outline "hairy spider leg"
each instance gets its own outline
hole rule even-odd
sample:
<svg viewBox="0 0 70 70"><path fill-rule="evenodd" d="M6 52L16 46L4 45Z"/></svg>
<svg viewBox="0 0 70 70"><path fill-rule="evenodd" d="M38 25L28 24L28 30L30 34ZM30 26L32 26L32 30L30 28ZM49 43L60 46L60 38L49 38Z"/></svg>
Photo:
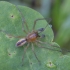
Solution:
<svg viewBox="0 0 70 70"><path fill-rule="evenodd" d="M26 53L27 48L29 47L29 43L28 42L26 47L24 47L24 51L22 52L24 52L22 58L22 63L24 59L24 56ZM23 62L22 65L23 67Z"/></svg>
<svg viewBox="0 0 70 70"><path fill-rule="evenodd" d="M32 42L32 50L39 64L41 64L40 61L37 56L34 50L34 46Z"/></svg>
<svg viewBox="0 0 70 70"><path fill-rule="evenodd" d="M50 48L42 46L43 45L40 45L45 43L38 40L36 41L36 45L37 45L41 48L43 48L55 51L61 52L63 51L59 48L61 47L56 47L60 49L61 50L57 50ZM49 46L52 46L50 43ZM47 42L46 44L48 44ZM54 47L54 46L53 45L53 47Z"/></svg>
<svg viewBox="0 0 70 70"><path fill-rule="evenodd" d="M25 36L16 36L12 35L7 32L3 30L0 30L0 32L1 32L5 33L9 38L15 37L13 38L23 38Z"/></svg>
<svg viewBox="0 0 70 70"><path fill-rule="evenodd" d="M36 41L42 44L47 44L54 47L61 48L59 46L55 46L47 42L44 42L37 40Z"/></svg>
<svg viewBox="0 0 70 70"><path fill-rule="evenodd" d="M36 22L40 20L45 20L45 18L39 18L41 19L37 19L34 21L33 30L35 30ZM41 28L40 31L43 32L46 28L49 24L48 23L45 27L45 28ZM49 22L50 24L51 19L48 20L50 20Z"/></svg>
<svg viewBox="0 0 70 70"><path fill-rule="evenodd" d="M23 28L24 26L24 25L25 24L28 31L29 33L29 28L26 22L22 13L18 7L16 5L16 7L21 15L22 19L22 24L23 27L22 27L23 31L27 34L26 30ZM24 21L24 23L23 25L23 23ZM23 19L24 19L25 20L23 20Z"/></svg>

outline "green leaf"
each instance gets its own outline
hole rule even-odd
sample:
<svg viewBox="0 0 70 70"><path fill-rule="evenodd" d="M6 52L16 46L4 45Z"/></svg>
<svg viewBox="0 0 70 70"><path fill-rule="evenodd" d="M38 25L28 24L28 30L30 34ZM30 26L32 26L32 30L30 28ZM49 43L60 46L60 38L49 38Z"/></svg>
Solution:
<svg viewBox="0 0 70 70"><path fill-rule="evenodd" d="M18 48L15 46L16 42L20 39L12 37L9 37L7 34L15 36L24 36L22 37L26 36L26 35L22 29L23 28L25 29L26 31L27 29L25 26L25 24L24 27L22 26L22 22L23 24L25 23L23 22L22 21L22 14L23 16L23 20L25 20L28 26L30 31L32 31L32 28L35 20L40 18L44 18L41 14L30 8L23 6L16 6L12 4L7 2L1 1L0 4L0 17L1 15L0 20L0 70L5 70L3 69L8 70L59 70L56 68L60 68L59 64L58 66L57 64L57 60L59 63L61 55L63 56L65 56L60 53L61 52L56 51L52 51L59 48L56 47L54 47L58 45L58 47L60 46L54 42L52 42L54 38L53 32L50 26L48 25L44 32L41 34L45 34L47 37L40 40L41 41L45 42L44 41L47 43L39 44L43 47L44 46L47 48L47 47L51 49L52 48L53 50L46 49L44 48L39 48L39 46L36 46L34 43L34 49L39 60L40 60L41 64L40 66L36 58L33 53L31 47L31 43L29 47L29 49L28 47L25 57L24 55L24 60L22 63L22 58L24 50L24 48L25 48L27 44L26 44L22 47ZM47 24L46 20L42 20L38 21L35 29L37 30L41 28L44 28ZM8 34L3 33L5 32ZM21 65L24 64L23 66ZM53 45L55 46L52 46ZM60 48L59 49L60 51ZM67 63L66 64L67 66Z"/></svg>
<svg viewBox="0 0 70 70"><path fill-rule="evenodd" d="M70 65L69 67L70 61L70 53L69 55L65 55L60 57L58 60L59 61L56 61L57 66L58 64L57 70L70 70Z"/></svg>

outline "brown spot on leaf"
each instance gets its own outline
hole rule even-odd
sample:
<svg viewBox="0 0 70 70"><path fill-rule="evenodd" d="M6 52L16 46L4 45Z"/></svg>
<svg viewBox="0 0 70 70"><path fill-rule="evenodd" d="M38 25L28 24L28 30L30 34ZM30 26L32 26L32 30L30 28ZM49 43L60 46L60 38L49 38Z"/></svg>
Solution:
<svg viewBox="0 0 70 70"><path fill-rule="evenodd" d="M10 56L11 56L10 52L9 55Z"/></svg>
<svg viewBox="0 0 70 70"><path fill-rule="evenodd" d="M15 16L11 15L12 18Z"/></svg>

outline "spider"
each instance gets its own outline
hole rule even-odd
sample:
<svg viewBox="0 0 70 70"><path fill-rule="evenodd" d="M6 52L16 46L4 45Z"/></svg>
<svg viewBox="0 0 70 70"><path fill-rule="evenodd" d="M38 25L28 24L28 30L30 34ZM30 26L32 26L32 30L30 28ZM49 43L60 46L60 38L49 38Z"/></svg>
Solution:
<svg viewBox="0 0 70 70"><path fill-rule="evenodd" d="M37 23L36 22L40 20L45 20L45 18L40 18L42 19L36 19L34 22L33 27L31 32L27 33L25 29L22 30L27 34L27 36L22 38L23 37L19 36L14 36L7 34L9 37L21 38L22 39L18 40L18 42L16 44L17 47L20 47L26 44L27 42L27 45L24 49L24 55L23 54L22 61L23 61L24 57L25 54L28 47L29 47L29 43L30 44L33 46L31 47L34 54L40 65L40 61L37 56L34 50L34 46L33 43L35 43L38 47L43 48L49 49L52 50L54 50L46 47L44 47L39 44L47 44L39 40L39 38L45 38L45 37L44 33L41 37L40 34L41 33L46 29L46 27L50 24L45 24L47 25L43 28L41 28L37 30L35 30L35 27ZM29 28L26 22L24 22L25 26L26 24L27 30L29 30ZM1 31L5 33L7 33L5 31L1 30L0 31ZM50 44L49 44L49 45L53 46ZM58 48L59 48L59 47L58 46ZM56 51L57 51L57 50L56 49ZM22 63L22 65L23 65L23 64Z"/></svg>
<svg viewBox="0 0 70 70"><path fill-rule="evenodd" d="M31 47L33 52L35 56L38 61L39 64L41 64L40 61L37 56L34 50L34 46L33 43L35 43L38 47L43 48L50 49L48 50L53 50L53 49L41 46L40 44L46 44L46 43L39 40L39 38L45 38L45 35L43 33L41 37L39 34L44 31L49 24L46 24L45 28L41 28L37 30L35 30L36 22L39 20L46 20L43 18L41 19L36 19L34 22L33 29L32 27L33 30L31 32L27 33L26 30L23 29L23 30L27 35L27 36L22 38L21 36L13 36L6 33L5 31L1 30L0 31L4 32L7 36L11 38L11 37L20 38L22 39L18 40L18 42L16 44L17 47L20 47L26 44L27 42L27 45L24 49L24 55L23 54L22 60L23 62L24 56L25 54L27 49L29 47L29 43L30 44L33 46ZM27 23L25 23L28 30L29 30ZM47 43L48 44L51 46L53 46L51 44ZM54 50L57 51L59 50ZM56 45L55 47L57 47ZM59 48L59 47L58 46L58 48ZM22 65L23 67L23 64Z"/></svg>

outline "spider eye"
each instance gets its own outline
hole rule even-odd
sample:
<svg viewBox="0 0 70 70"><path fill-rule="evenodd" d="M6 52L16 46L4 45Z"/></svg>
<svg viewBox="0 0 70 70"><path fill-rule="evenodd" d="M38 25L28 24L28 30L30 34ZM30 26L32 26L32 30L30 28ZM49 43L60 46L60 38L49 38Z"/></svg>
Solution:
<svg viewBox="0 0 70 70"><path fill-rule="evenodd" d="M46 36L43 34L40 36L43 38Z"/></svg>
<svg viewBox="0 0 70 70"><path fill-rule="evenodd" d="M40 29L37 30L40 31L42 32L43 30L44 32L44 28L40 28Z"/></svg>

